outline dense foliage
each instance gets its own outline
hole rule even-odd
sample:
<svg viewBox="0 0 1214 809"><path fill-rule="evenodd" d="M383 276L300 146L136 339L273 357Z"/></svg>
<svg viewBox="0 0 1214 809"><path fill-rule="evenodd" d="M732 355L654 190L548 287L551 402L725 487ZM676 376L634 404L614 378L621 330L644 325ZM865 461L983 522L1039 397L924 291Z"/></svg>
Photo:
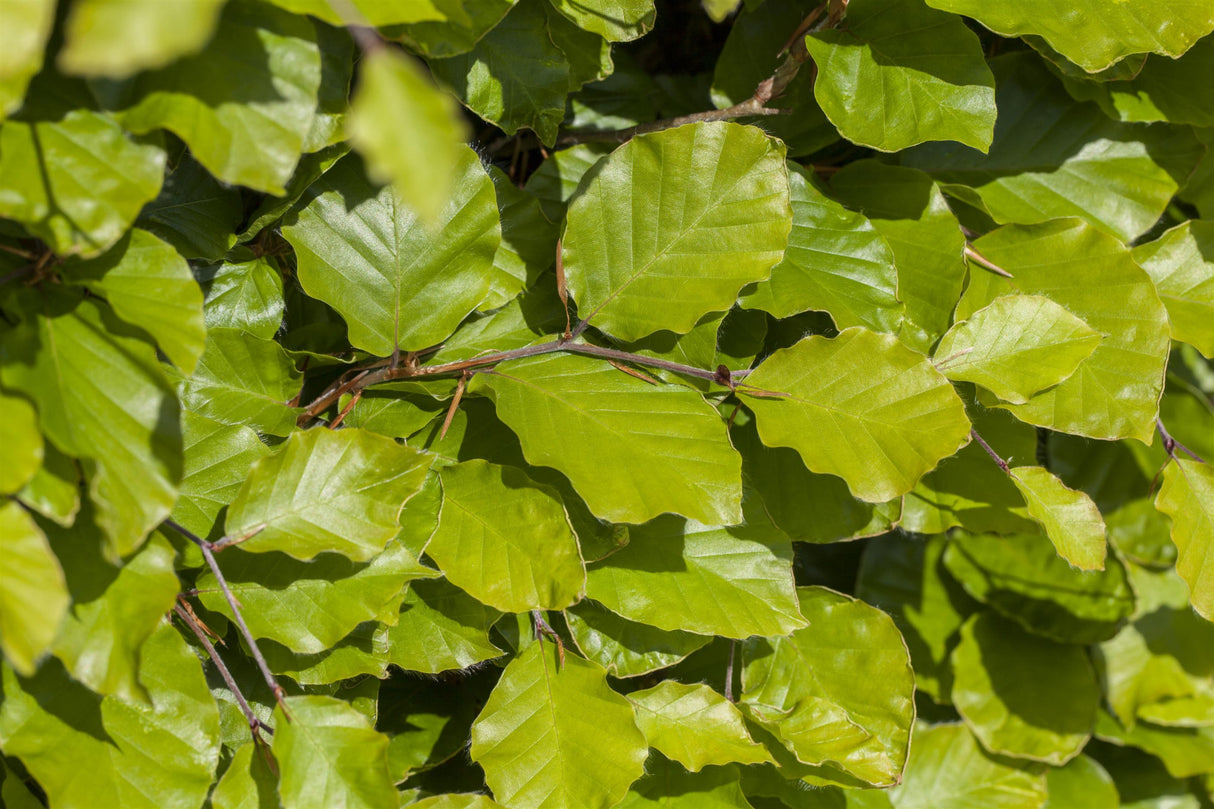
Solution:
<svg viewBox="0 0 1214 809"><path fill-rule="evenodd" d="M1199 2L984 0L680 0L2 0L0 75L0 802L9 807L302 807L812 809L1210 807L1214 792L1214 470L1214 275L1214 4Z"/></svg>

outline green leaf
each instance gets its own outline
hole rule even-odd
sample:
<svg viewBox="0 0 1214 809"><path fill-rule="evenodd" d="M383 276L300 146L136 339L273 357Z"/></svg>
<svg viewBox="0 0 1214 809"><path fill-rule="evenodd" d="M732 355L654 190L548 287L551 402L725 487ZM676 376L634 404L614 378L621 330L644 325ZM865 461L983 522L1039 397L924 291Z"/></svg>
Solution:
<svg viewBox="0 0 1214 809"><path fill-rule="evenodd" d="M809 764L827 764L877 787L899 783L905 765L914 713L914 678L906 645L890 617L865 603L821 587L798 587L801 611L810 624L786 638L760 638L748 640L743 650L742 703L802 761ZM827 724L839 720L850 728L849 732ZM865 677L856 677L857 667L863 667Z"/></svg>
<svg viewBox="0 0 1214 809"><path fill-rule="evenodd" d="M1086 755L1080 755L1061 767L1051 767L1046 772L1046 785L1049 798L1041 809L1118 809L1122 804L1112 777L1100 764Z"/></svg>
<svg viewBox="0 0 1214 809"><path fill-rule="evenodd" d="M467 52L473 48L479 40L498 25L518 0L483 0L483 2L467 3L461 8L446 4L439 17L414 21L401 20L400 24L381 27L381 34L402 42L408 49L428 57L445 57ZM375 9L372 14L384 14L387 10Z"/></svg>
<svg viewBox="0 0 1214 809"><path fill-rule="evenodd" d="M398 530L400 510L422 487L432 458L380 435L356 429L332 431L321 428L291 434L278 453L255 462L227 514L226 531L230 537L252 536L242 544L242 549L253 552L280 551L304 562L326 551L336 552L356 562L365 562L379 554Z"/></svg>
<svg viewBox="0 0 1214 809"><path fill-rule="evenodd" d="M765 748L751 738L742 714L735 705L704 684L686 685L668 680L656 686L630 694L629 699L637 710L637 722L649 745L693 772L699 772L706 766L732 763L753 764L772 760Z"/></svg>
<svg viewBox="0 0 1214 809"><path fill-rule="evenodd" d="M635 340L663 329L686 334L705 313L729 310L744 284L765 279L784 254L792 219L783 146L756 129L726 122L699 123L632 138L583 179L583 187L570 204L563 240L563 261L570 289L582 316L603 331L624 340Z"/></svg>
<svg viewBox="0 0 1214 809"><path fill-rule="evenodd" d="M844 204L862 212L879 235L884 237L892 251L897 273L897 297L905 306L899 337L910 346L925 353L949 327L953 310L964 286L967 269L962 257L966 240L939 187L924 172L865 160L846 165L832 177L831 192Z"/></svg>
<svg viewBox="0 0 1214 809"><path fill-rule="evenodd" d="M200 537L218 539L211 534L221 512L236 495L254 462L269 455L269 451L250 427L224 424L186 410L182 415L183 446L183 476L179 489L180 493L171 513L173 520Z"/></svg>
<svg viewBox="0 0 1214 809"><path fill-rule="evenodd" d="M489 639L489 627L501 616L497 611L480 603L445 580L438 579L433 581L417 581L412 583L402 604L398 622L388 629L389 661L402 669L430 674L467 668L479 662L499 657L504 653Z"/></svg>
<svg viewBox="0 0 1214 809"><path fill-rule="evenodd" d="M18 499L26 506L35 512L64 526L71 526L80 507L80 473L75 461L55 448L53 444L46 444L44 448L44 456L42 464L25 487L18 494Z"/></svg>
<svg viewBox="0 0 1214 809"><path fill-rule="evenodd" d="M467 13L457 5L446 3L441 0L413 0L407 3L384 3L380 0L350 0L349 5L357 14L359 21L377 27L426 21L443 21L450 17L460 19ZM326 0L269 0L273 5L300 15L310 15L332 25L345 25L347 21L340 12L341 4L336 9Z"/></svg>
<svg viewBox="0 0 1214 809"><path fill-rule="evenodd" d="M674 665L710 642L711 637L679 631L665 631L646 624L633 622L611 612L589 599L585 599L564 612L571 638L584 656L605 668L610 675L622 678L640 676Z"/></svg>
<svg viewBox="0 0 1214 809"><path fill-rule="evenodd" d="M1034 54L1022 52L993 59L1000 116L989 154L950 144L922 146L901 157L904 164L926 171L963 199L986 211L997 223L1035 224L1059 217L1080 216L1125 242L1139 237L1156 222L1201 155L1200 145L1184 129L1131 126L1111 121L1092 105L1076 104Z"/></svg>
<svg viewBox="0 0 1214 809"><path fill-rule="evenodd" d="M225 773L219 780L211 796L211 803L214 809L275 809L279 806L277 791L277 775L270 768L267 754L257 745L249 741L235 751Z"/></svg>
<svg viewBox="0 0 1214 809"><path fill-rule="evenodd" d="M472 793L457 794L453 793L448 793L429 797L410 805L416 809L502 809L502 805L484 795Z"/></svg>
<svg viewBox="0 0 1214 809"><path fill-rule="evenodd" d="M1029 513L1041 526L1062 558L1081 570L1100 570L1104 568L1107 546L1104 520L1097 506L1085 493L1068 488L1058 478L1045 468L1037 466L1011 468L1009 474L1026 501Z"/></svg>
<svg viewBox="0 0 1214 809"><path fill-rule="evenodd" d="M1103 70L1128 55L1145 52L1160 53L1174 58L1180 56L1197 40L1214 30L1214 9L1202 4L1193 5L1183 0L1167 0L1148 6L1088 0L1075 5L1073 14L1057 14L1057 8L1046 0L1022 0L1014 4L994 5L976 0L927 0L935 8L972 17L991 30L1004 36L1040 35L1055 49L1089 72Z"/></svg>
<svg viewBox="0 0 1214 809"><path fill-rule="evenodd" d="M581 190L581 179L612 150L609 144L587 143L554 152L528 179L524 188L539 199L543 214L550 222L559 224L565 217L567 205Z"/></svg>
<svg viewBox="0 0 1214 809"><path fill-rule="evenodd" d="M72 109L55 121L7 121L0 130L0 216L22 223L32 235L42 239L59 255L97 256L118 242L136 218L144 204L156 198L163 180L166 157L156 138L132 140L111 117L85 109Z"/></svg>
<svg viewBox="0 0 1214 809"><path fill-rule="evenodd" d="M428 224L436 225L449 205L459 179L466 129L455 104L432 83L413 60L387 48L378 48L362 60L359 84L351 104L346 129L349 138L366 160L368 175L377 182L392 182L401 199Z"/></svg>
<svg viewBox="0 0 1214 809"><path fill-rule="evenodd" d="M998 287L1051 298L1106 337L1071 377L1033 397L1024 405L1002 405L1020 420L1059 431L1106 439L1131 437L1148 443L1152 438L1170 342L1166 312L1148 275L1135 263L1125 245L1078 219L1062 219L1039 225L1008 225L975 241L975 248L1014 276L1013 281L997 280ZM971 305L982 305L981 295ZM1116 296L1108 294L1112 288L1119 290Z"/></svg>
<svg viewBox="0 0 1214 809"><path fill-rule="evenodd" d="M937 368L953 381L970 381L983 386L1005 401L1021 405L1035 394L1070 377L1084 360L1088 358L1102 341L1102 336L1060 305L1045 297L1035 295L1001 296L955 325L944 335L934 352Z"/></svg>
<svg viewBox="0 0 1214 809"><path fill-rule="evenodd" d="M288 717L281 706L275 710L273 748L280 772L279 795L284 809L301 809L324 806L341 806L350 809L380 809L397 805L398 798L387 768L387 738L373 729L365 716L342 700L323 696L293 696L285 699Z"/></svg>
<svg viewBox="0 0 1214 809"><path fill-rule="evenodd" d="M226 0L177 0L169 5L157 0L126 0L116 3L105 0L84 0L73 5L66 24L65 35L66 41L57 58L57 66L66 73L96 77L124 78L139 71L158 68L202 49L214 33L219 14Z"/></svg>
<svg viewBox="0 0 1214 809"><path fill-rule="evenodd" d="M104 88L103 100L128 130L140 133L162 128L172 131L188 144L194 157L219 180L274 194L282 194L296 166L316 110L321 77L321 59L314 26L308 21L267 6L232 1L224 10L213 38L199 54L185 57L158 71L140 73L126 82Z"/></svg>
<svg viewBox="0 0 1214 809"><path fill-rule="evenodd" d="M443 59L432 59L430 65L437 78L451 87L464 104L485 120L496 125L510 136L523 127L532 129L548 147L554 144L560 124L565 115L565 105L571 82L570 63L549 34L544 0L519 0L500 23L479 40L470 52Z"/></svg>
<svg viewBox="0 0 1214 809"><path fill-rule="evenodd" d="M1214 222L1192 220L1171 229L1152 242L1133 248L1133 258L1151 277L1168 314L1173 339L1190 343L1209 359L1214 357Z"/></svg>
<svg viewBox="0 0 1214 809"><path fill-rule="evenodd" d="M814 93L824 112L844 137L858 144L890 152L930 140L954 140L985 151L990 146L995 122L994 80L985 62L979 39L957 17L928 8L918 0L855 0L847 6L845 31L831 27L809 34L804 43L818 70Z"/></svg>
<svg viewBox="0 0 1214 809"><path fill-rule="evenodd" d="M65 263L63 273L67 281L84 285L92 292L106 299L116 314L130 325L143 329L155 339L161 351L185 374L192 374L203 351L206 335L204 323L202 294L186 263L173 247L146 231L137 228L130 231L110 252L92 260L72 260Z"/></svg>
<svg viewBox="0 0 1214 809"><path fill-rule="evenodd" d="M985 611L971 617L961 629L961 639L952 655L953 674L952 699L962 717L987 750L995 754L1028 759L1060 766L1077 756L1091 736L1100 702L1100 689L1085 650L1079 645L1064 645L1030 635L991 612Z"/></svg>
<svg viewBox="0 0 1214 809"><path fill-rule="evenodd" d="M15 0L0 5L0 30L6 31L6 48L0 60L0 121L21 107L29 81L42 67L45 47L53 26L55 15L55 0Z"/></svg>
<svg viewBox="0 0 1214 809"><path fill-rule="evenodd" d="M221 183L186 152L167 173L159 195L142 209L135 224L172 245L183 258L216 261L222 258L236 241L236 232L244 218L243 204L239 190Z"/></svg>
<svg viewBox="0 0 1214 809"><path fill-rule="evenodd" d="M598 34L611 42L630 41L644 35L653 27L656 14L653 0L552 0L552 5L562 14L582 29Z"/></svg>
<svg viewBox="0 0 1214 809"><path fill-rule="evenodd" d="M1047 793L1044 775L1026 765L1003 758L995 758L984 752L966 726L955 724L920 726L916 729L914 755L903 782L890 790L891 803L901 809L973 809L976 805L988 809L1039 809L1045 804Z"/></svg>
<svg viewBox="0 0 1214 809"><path fill-rule="evenodd" d="M623 802L617 804L618 809L648 809L653 806L673 809L752 809L741 788L741 772L737 766L718 767L690 773L681 766L659 755L646 760L646 776L634 784Z"/></svg>
<svg viewBox="0 0 1214 809"><path fill-rule="evenodd" d="M357 679L362 682L377 681L388 676L387 625L371 621L359 625L350 634L322 652L310 655L295 654L273 641L263 640L260 645L272 672L289 677L302 686L330 686L346 680ZM332 692L333 688L317 690Z"/></svg>
<svg viewBox="0 0 1214 809"><path fill-rule="evenodd" d="M45 452L44 441L37 422L37 413L31 403L23 397L11 395L0 389L0 412L4 413L0 421L0 446L4 446L4 463L0 468L0 494L12 494L22 489L35 475L42 465Z"/></svg>
<svg viewBox="0 0 1214 809"><path fill-rule="evenodd" d="M698 393L677 385L654 385L623 373L605 362L585 357L550 354L501 364L492 375L479 376L494 400L499 418L518 434L528 463L555 467L567 477L596 517L617 522L642 523L670 511L705 523L730 524L741 520L741 460L729 443L724 422Z"/></svg>
<svg viewBox="0 0 1214 809"><path fill-rule="evenodd" d="M438 527L426 548L428 554L446 575L448 580L484 604L505 612L564 609L580 599L584 591L586 574L576 539L559 496L552 490L539 485L519 469L473 460L442 469L443 504Z"/></svg>
<svg viewBox="0 0 1214 809"><path fill-rule="evenodd" d="M502 228L502 243L494 258L495 276L490 294L479 307L483 311L499 308L512 300L525 289L532 288L543 272L554 264L559 231L543 215L539 200L533 194L516 186L505 173L495 167L490 167L490 175L494 182ZM554 295L549 300L558 300Z"/></svg>
<svg viewBox="0 0 1214 809"><path fill-rule="evenodd" d="M162 620L140 651L140 681L152 698L148 703L132 702L113 696L102 698L71 678L57 662L45 663L31 679L18 678L6 665L3 672L4 701L0 704L0 743L7 755L19 758L55 807L122 807L126 809L158 809L199 806L208 794L220 753L220 731L216 704L207 687L198 659L172 626Z"/></svg>
<svg viewBox="0 0 1214 809"><path fill-rule="evenodd" d="M709 526L667 515L630 530L630 544L603 560L588 567L586 595L624 618L669 631L676 630L741 639L754 635L781 636L806 625L797 607L793 578L791 542L753 505L747 509L747 525L732 527Z"/></svg>
<svg viewBox="0 0 1214 809"><path fill-rule="evenodd" d="M51 288L19 295L24 320L0 342L0 377L7 387L26 393L37 404L43 434L63 452L87 460L90 497L96 506L111 558L123 557L138 548L150 530L170 513L181 474L181 441L177 402L159 367L153 348L113 315L107 305L73 291Z"/></svg>
<svg viewBox="0 0 1214 809"><path fill-rule="evenodd" d="M1135 601L1125 568L1115 556L1107 561L1104 571L1079 571L1058 556L1045 534L1028 534L1005 537L960 534L952 538L944 555L945 566L971 596L1018 623L1031 633L1064 643L1093 643L1111 638L1134 609Z"/></svg>
<svg viewBox="0 0 1214 809"><path fill-rule="evenodd" d="M300 654L317 654L334 645L362 623L383 616L387 610L394 620L406 586L411 579L435 577L438 573L420 564L416 556L400 542L391 542L383 552L366 563L356 563L330 553L307 563L276 553L256 554L235 550L223 556L223 570L230 589L239 602L253 636L273 640ZM232 612L212 573L207 571L198 578L195 587L204 606L232 618Z"/></svg>
<svg viewBox="0 0 1214 809"><path fill-rule="evenodd" d="M1121 745L1133 746L1145 751L1162 760L1169 774L1176 778L1186 778L1214 771L1214 725L1197 728L1169 728L1151 725L1144 722L1137 723L1132 730L1126 731L1107 711L1101 711L1097 719L1096 735L1099 739Z"/></svg>
<svg viewBox="0 0 1214 809"><path fill-rule="evenodd" d="M1178 550L1177 571L1189 587L1191 604L1198 613L1208 620L1214 621L1214 555L1211 551L1211 543L1214 539L1214 470L1209 465L1183 458L1176 458L1163 469L1163 481L1156 499L1156 507L1172 518L1172 539Z"/></svg>
<svg viewBox="0 0 1214 809"><path fill-rule="evenodd" d="M889 244L863 215L849 211L822 193L810 175L797 165L789 163L789 177L793 217L793 225L784 259L772 269L771 277L744 293L741 302L744 307L762 309L781 319L811 309L827 312L840 330L860 324L876 331L898 332L902 307L897 298L897 273Z"/></svg>
<svg viewBox="0 0 1214 809"><path fill-rule="evenodd" d="M493 186L475 153L465 148L459 162L456 192L441 215L438 229L432 229L389 187L377 188L367 180L360 161L347 157L310 187L310 199L295 223L284 227L284 234L297 251L300 281L308 294L333 306L346 319L352 345L383 357L396 350L420 350L442 342L488 293L494 252L500 243L500 226Z"/></svg>
<svg viewBox="0 0 1214 809"><path fill-rule="evenodd" d="M284 313L283 282L278 270L264 257L246 261L224 262L197 269L197 273L205 295L204 318L208 328L227 328L240 329L262 339L271 340L280 328Z"/></svg>
<svg viewBox="0 0 1214 809"><path fill-rule="evenodd" d="M281 345L273 340L260 338L238 328L212 328L207 331L205 349L192 376L183 379L179 390L182 403L197 414L228 424L250 426L272 435L287 435L294 429L298 409L286 404L298 395L302 379L293 362Z"/></svg>
<svg viewBox="0 0 1214 809"><path fill-rule="evenodd" d="M950 384L925 358L900 344L895 338L853 326L832 339L811 337L769 356L750 376L739 390L754 413L763 444L795 448L811 471L843 477L854 496L870 502L887 501L908 491L942 459L955 453L967 441L970 428L963 404Z"/></svg>
<svg viewBox="0 0 1214 809"><path fill-rule="evenodd" d="M24 677L34 674L39 658L51 647L71 601L63 571L45 536L34 520L16 501L7 500L0 504L0 535L4 536L4 564L0 569L0 646L8 663Z"/></svg>
<svg viewBox="0 0 1214 809"><path fill-rule="evenodd" d="M540 641L527 646L507 667L472 729L471 758L485 769L485 779L497 799L509 807L544 809L607 809L617 804L633 781L642 775L647 747L642 733L637 729L631 704L608 687L604 669L577 656L567 655L561 666L554 645Z"/></svg>
<svg viewBox="0 0 1214 809"><path fill-rule="evenodd" d="M938 703L950 703L953 672L948 658L959 640L959 631L966 619L978 606L945 571L942 559L947 543L945 536L933 536L925 543L904 537L892 536L870 544L866 549L858 579L856 592L858 597L890 614L898 625L912 659L917 690L925 693Z"/></svg>

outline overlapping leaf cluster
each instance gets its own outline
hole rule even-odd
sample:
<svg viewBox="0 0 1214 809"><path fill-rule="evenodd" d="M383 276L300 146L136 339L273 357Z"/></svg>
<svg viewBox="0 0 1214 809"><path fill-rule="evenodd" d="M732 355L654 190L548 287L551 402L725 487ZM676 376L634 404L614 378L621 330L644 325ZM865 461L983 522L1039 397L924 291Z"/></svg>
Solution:
<svg viewBox="0 0 1214 809"><path fill-rule="evenodd" d="M810 7L790 0L654 5L651 0L344 0L11 0L0 5L0 431L0 803L60 807L743 807L760 808L1206 806L1214 794L1214 495L1214 432L1214 5L1087 0L1067 15L1038 0L853 0Z"/></svg>

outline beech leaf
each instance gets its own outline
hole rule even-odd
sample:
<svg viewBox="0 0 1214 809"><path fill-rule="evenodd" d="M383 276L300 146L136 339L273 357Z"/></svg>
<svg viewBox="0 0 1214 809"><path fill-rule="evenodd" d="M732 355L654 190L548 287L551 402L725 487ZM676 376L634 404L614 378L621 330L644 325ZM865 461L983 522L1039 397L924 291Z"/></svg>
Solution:
<svg viewBox="0 0 1214 809"><path fill-rule="evenodd" d="M1156 499L1156 507L1172 518L1171 536L1179 554L1176 564L1177 571L1190 588L1190 598L1193 608L1207 620L1214 621L1214 552L1211 547L1214 537L1214 470L1208 465L1184 458L1176 458L1163 469L1163 481Z"/></svg>
<svg viewBox="0 0 1214 809"><path fill-rule="evenodd" d="M1103 570L1107 549L1105 522L1099 510L1088 494L1068 488L1054 475L1043 467L1027 466L1010 469L1009 474L1026 501L1029 513L1042 527L1062 558L1081 570Z"/></svg>

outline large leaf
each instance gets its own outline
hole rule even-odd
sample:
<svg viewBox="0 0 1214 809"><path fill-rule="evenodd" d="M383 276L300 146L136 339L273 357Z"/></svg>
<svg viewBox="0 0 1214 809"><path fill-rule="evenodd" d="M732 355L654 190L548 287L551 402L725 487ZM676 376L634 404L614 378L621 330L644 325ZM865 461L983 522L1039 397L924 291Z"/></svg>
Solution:
<svg viewBox="0 0 1214 809"><path fill-rule="evenodd" d="M848 5L845 30L829 27L806 36L805 44L819 71L814 86L817 102L842 135L855 143L890 152L930 140L955 140L985 151L990 146L995 122L994 78L986 65L979 40L958 17L930 9L919 0L854 0Z"/></svg>
<svg viewBox="0 0 1214 809"><path fill-rule="evenodd" d="M233 1L226 6L212 40L202 52L179 60L161 70L141 73L124 83L105 88L102 97L109 108L118 110L123 126L136 133L163 128L172 131L188 144L194 157L219 180L281 195L297 164L316 109L321 77L321 60L315 29L308 21L266 6Z"/></svg>
<svg viewBox="0 0 1214 809"><path fill-rule="evenodd" d="M99 255L117 242L134 221L143 205L156 197L163 181L166 155L155 139L131 140L111 117L84 109L73 109L55 121L26 122L8 121L0 130L0 215L21 223L59 254Z"/></svg>
<svg viewBox="0 0 1214 809"><path fill-rule="evenodd" d="M709 643L711 637L679 631L666 631L646 624L630 621L605 609L587 598L565 611L566 622L572 639L584 656L604 667L614 677L632 677L644 675L675 664Z"/></svg>
<svg viewBox="0 0 1214 809"><path fill-rule="evenodd" d="M1009 473L1013 481L1025 499L1029 513L1042 527L1062 558L1081 570L1103 570L1107 551L1106 532L1103 518L1095 503L1084 493L1069 488L1047 469L1036 465L1012 468Z"/></svg>
<svg viewBox="0 0 1214 809"><path fill-rule="evenodd" d="M741 460L728 441L725 425L715 411L693 390L670 384L654 385L621 372L604 362L590 358L551 354L502 364L490 375L479 376L494 399L498 416L518 435L528 463L555 467L566 476L597 518L618 522L643 523L667 511L711 524L732 524L741 520Z"/></svg>
<svg viewBox="0 0 1214 809"><path fill-rule="evenodd" d="M267 455L269 451L250 427L226 425L186 410L182 415L183 447L183 472L179 495L171 514L173 520L200 537L219 538L211 535L220 513L235 496L254 462Z"/></svg>
<svg viewBox="0 0 1214 809"><path fill-rule="evenodd" d="M54 288L20 296L24 320L0 342L0 377L6 386L26 393L37 404L42 431L62 452L88 460L89 491L113 557L124 556L137 548L151 529L167 516L177 495L176 485L181 476L181 440L177 400L159 368L153 347L139 338L135 330L116 319L106 304L70 291Z"/></svg>
<svg viewBox="0 0 1214 809"><path fill-rule="evenodd" d="M571 203L562 244L569 289L578 304L580 314L597 327L621 339L634 340L663 329L685 334L707 312L729 310L743 285L765 279L784 254L792 219L783 146L756 129L723 122L694 124L634 138L600 164Z"/></svg>
<svg viewBox="0 0 1214 809"><path fill-rule="evenodd" d="M1040 809L1045 803L1047 794L1044 774L1028 766L1003 758L995 758L986 753L964 725L937 725L932 727L920 726L916 729L914 757L902 783L890 789L890 802L899 809L974 809L977 805L989 809Z"/></svg>
<svg viewBox="0 0 1214 809"><path fill-rule="evenodd" d="M1191 343L1208 358L1214 358L1214 221L1191 220L1171 229L1156 240L1133 249L1133 259L1150 275L1167 310L1173 339Z"/></svg>
<svg viewBox="0 0 1214 809"><path fill-rule="evenodd" d="M686 685L668 680L656 686L630 694L629 698L637 710L637 722L649 745L695 773L709 765L722 765L734 762L749 764L772 761L764 747L752 739L739 709L705 684Z"/></svg>
<svg viewBox="0 0 1214 809"><path fill-rule="evenodd" d="M927 174L915 170L865 160L849 164L833 176L830 192L845 204L862 212L890 246L897 271L897 297L905 306L900 338L913 348L926 353L950 325L952 312L964 286L967 269L962 257L967 240L940 190Z"/></svg>
<svg viewBox="0 0 1214 809"><path fill-rule="evenodd" d="M769 280L761 281L741 298L742 306L761 309L781 319L810 309L826 311L840 329L860 324L876 331L897 332L901 319L901 305L897 298L897 273L889 244L862 214L848 211L820 191L809 174L798 166L789 164L789 178L793 217L793 225L784 259L773 268Z"/></svg>
<svg viewBox="0 0 1214 809"><path fill-rule="evenodd" d="M985 747L994 754L1031 759L1059 766L1077 756L1091 736L1100 702L1100 689L1086 652L1081 646L1060 644L1031 635L987 610L970 618L961 631L961 639L952 655L954 674L952 698L960 714Z"/></svg>
<svg viewBox="0 0 1214 809"><path fill-rule="evenodd" d="M1103 70L1128 55L1145 52L1159 53L1175 58L1184 53L1197 40L1214 30L1214 9L1202 3L1195 4L1182 0L1165 0L1149 5L1125 4L1103 0L1086 0L1074 6L1073 13L1059 14L1049 0L1025 0L1012 4L992 4L976 0L928 0L928 4L936 8L972 17L994 32L1007 36L1032 34L1041 36L1055 49L1089 72Z"/></svg>
<svg viewBox="0 0 1214 809"><path fill-rule="evenodd" d="M456 192L442 212L436 228L431 228L390 186L379 188L367 181L361 162L348 156L309 188L310 199L295 223L284 227L284 234L297 251L300 281L307 293L331 305L346 319L352 345L384 357L396 350L419 350L442 342L488 293L494 252L500 243L500 226L493 185L474 152L464 148L458 167Z"/></svg>
<svg viewBox="0 0 1214 809"><path fill-rule="evenodd" d="M567 654L562 667L554 644L539 641L530 645L509 664L472 729L471 757L485 769L485 779L498 800L515 809L606 809L620 802L629 786L642 774L647 747L644 737L637 728L631 703L608 687L604 669L577 656Z"/></svg>
<svg viewBox="0 0 1214 809"><path fill-rule="evenodd" d="M0 505L0 535L4 536L4 564L0 568L0 646L7 662L23 676L33 675L39 658L51 647L71 601L63 571L45 536L32 517L15 500L7 500Z"/></svg>
<svg viewBox="0 0 1214 809"><path fill-rule="evenodd" d="M669 631L677 630L742 639L752 635L769 636L784 635L806 625L797 607L791 566L792 544L757 508L747 507L748 525L733 527L712 527L670 516L659 517L648 524L630 529L630 544L588 569L586 595L627 619Z"/></svg>
<svg viewBox="0 0 1214 809"><path fill-rule="evenodd" d="M0 5L0 28L6 32L6 46L0 60L0 122L10 113L21 107L29 81L42 67L46 42L50 35L55 17L55 0L16 0Z"/></svg>
<svg viewBox="0 0 1214 809"><path fill-rule="evenodd" d="M900 344L896 338L853 327L833 338L811 337L771 355L749 376L740 391L755 414L759 434L766 445L795 448L811 471L843 477L854 496L872 502L886 501L907 492L942 459L955 453L968 439L970 427L963 404L951 385L925 358Z"/></svg>
<svg viewBox="0 0 1214 809"><path fill-rule="evenodd" d="M1190 588L1190 600L1194 609L1208 620L1214 621L1214 519L1214 467L1184 458L1176 458L1163 469L1163 481L1156 499L1157 508L1172 518L1172 539L1179 553L1176 565L1177 571Z"/></svg>
<svg viewBox="0 0 1214 809"><path fill-rule="evenodd" d="M170 5L158 0L127 0L117 3L106 0L84 0L73 5L65 29L65 43L57 58L58 67L68 73L113 78L123 78L139 71L162 67L182 56L194 53L203 48L214 32L219 14L226 0L175 0Z"/></svg>
<svg viewBox="0 0 1214 809"><path fill-rule="evenodd" d="M1015 276L1012 280L997 279L997 286L1048 297L1085 321L1093 329L1107 336L1070 378L1032 397L1023 405L1002 405L1020 420L1056 430L1105 439L1133 437L1148 443L1152 439L1170 339L1166 312L1148 275L1135 263L1125 245L1078 219L1063 219L1039 225L1007 225L977 240L975 248ZM981 306L986 298L976 295L971 306ZM1108 293L1113 287L1119 291L1115 297Z"/></svg>
<svg viewBox="0 0 1214 809"><path fill-rule="evenodd" d="M226 519L227 534L234 537L253 536L241 546L251 552L281 551L303 561L327 551L337 552L356 562L367 561L379 554L397 531L402 506L422 488L432 458L380 435L356 429L333 431L321 428L292 434L277 454L257 461L231 504Z"/></svg>
<svg viewBox="0 0 1214 809"><path fill-rule="evenodd" d="M402 604L398 622L388 629L389 661L402 669L430 674L466 668L482 661L499 657L503 652L490 641L489 628L500 617L500 613L482 604L444 580L413 582Z"/></svg>
<svg viewBox="0 0 1214 809"><path fill-rule="evenodd" d="M163 621L140 650L140 681L151 697L150 703L132 702L113 696L102 698L74 680L55 662L44 665L30 680L18 677L5 665L3 673L4 700L0 705L0 742L6 754L20 759L55 807L122 807L126 809L189 809L200 806L210 790L220 753L220 730L215 701L208 689L197 657L171 625Z"/></svg>
<svg viewBox="0 0 1214 809"><path fill-rule="evenodd" d="M1041 295L1001 296L955 325L944 335L934 352L937 368L952 380L973 382L983 386L1005 401L1022 404L1035 394L1070 377L1084 360L1088 358L1103 339L1101 335L1060 305Z"/></svg>
<svg viewBox="0 0 1214 809"><path fill-rule="evenodd" d="M886 786L900 782L905 765L914 713L914 679L905 643L890 617L866 603L820 587L799 588L801 612L811 624L786 638L761 638L748 641L744 650L742 703L804 763L829 765L873 785ZM865 677L855 676L862 667Z"/></svg>
<svg viewBox="0 0 1214 809"><path fill-rule="evenodd" d="M427 547L427 552L451 582L484 604L505 612L562 609L580 600L585 584L585 572L578 545L561 501L554 491L538 485L519 469L478 461L470 461L442 469L443 504L438 526Z"/></svg>
<svg viewBox="0 0 1214 809"><path fill-rule="evenodd" d="M456 105L427 79L417 62L387 48L380 48L368 54L362 63L359 85L351 105L346 127L350 140L366 159L368 174L377 181L393 182L401 198L428 223L437 223L456 189L466 128L458 116Z"/></svg>
<svg viewBox="0 0 1214 809"><path fill-rule="evenodd" d="M97 259L68 262L63 269L67 280L85 285L89 290L105 298L118 316L131 325L143 329L155 339L161 351L185 374L191 374L203 352L206 332L203 319L202 294L186 263L173 247L146 231L134 228L118 245Z"/></svg>
<svg viewBox="0 0 1214 809"><path fill-rule="evenodd" d="M286 714L281 707L275 710L273 748L280 772L279 796L284 809L307 809L318 806L340 806L349 809L381 809L395 805L399 801L387 767L387 737L374 730L366 717L345 701L323 696L296 696L286 698Z"/></svg>
<svg viewBox="0 0 1214 809"><path fill-rule="evenodd" d="M989 155L955 144L922 146L904 156L902 163L927 171L941 183L957 184L949 190L990 213L996 222L1036 223L1063 216L1081 216L1126 242L1138 237L1155 223L1202 153L1199 145L1186 130L1132 126L1111 121L1093 105L1076 104L1034 54L1021 52L993 60L998 89L996 99L1000 113Z"/></svg>

